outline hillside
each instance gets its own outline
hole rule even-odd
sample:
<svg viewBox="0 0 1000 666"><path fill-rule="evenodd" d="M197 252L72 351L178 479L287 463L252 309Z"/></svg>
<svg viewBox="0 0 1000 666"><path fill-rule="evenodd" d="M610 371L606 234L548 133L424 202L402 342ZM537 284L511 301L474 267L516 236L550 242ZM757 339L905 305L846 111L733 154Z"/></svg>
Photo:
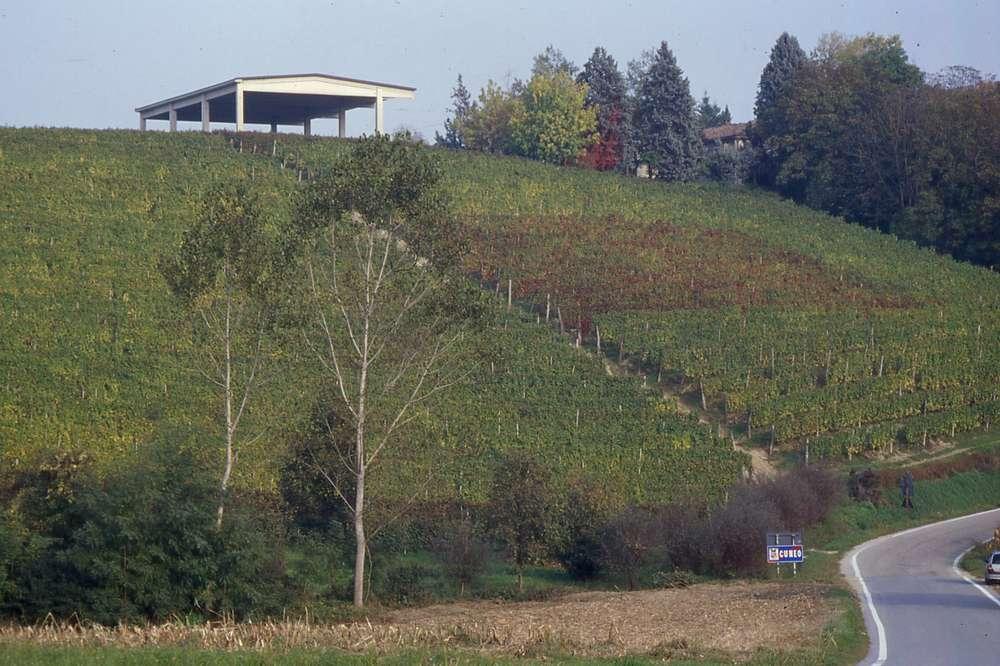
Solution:
<svg viewBox="0 0 1000 666"><path fill-rule="evenodd" d="M423 419L408 448L376 482L396 492L435 469L424 497L482 499L497 456L511 447L526 448L550 463L563 480L593 475L635 500L663 500L685 496L717 497L740 473L744 458L695 419L684 417L651 386L656 377L695 398L758 443L797 448L809 440L814 455L838 456L919 446L926 440L996 422L1000 372L1000 276L757 192L696 185L669 185L479 154L441 152L447 179L469 245L466 272L490 291L504 291L510 279L517 307L508 315L502 301L483 295L491 323L471 341L470 380ZM156 258L176 244L200 194L211 180L234 175L253 178L278 216L286 213L301 172L321 169L346 145L339 141L279 137L89 131L0 129L0 368L0 435L5 463L26 464L44 450L83 450L109 461L155 437L179 437L214 466L222 458L205 445L217 407L194 371L198 358L156 267ZM252 418L268 433L240 458L241 483L272 489L285 447L316 406L323 389L300 350L291 350L288 365ZM603 351L644 367L648 380L609 377L595 348L599 332ZM585 349L572 348L578 334Z"/></svg>
<svg viewBox="0 0 1000 666"><path fill-rule="evenodd" d="M471 247L465 267L487 287L513 285L514 297L538 314L557 308L564 327L596 347L599 335L604 346L686 393L760 445L810 450L814 456L849 457L862 453L889 454L997 422L1000 408L1000 275L946 258L910 243L800 207L765 193L706 185L670 185L466 152L442 152ZM290 138L282 149L309 167L322 167L343 145L335 141L303 141Z"/></svg>
<svg viewBox="0 0 1000 666"><path fill-rule="evenodd" d="M214 179L251 176L276 216L286 215L298 178L275 158L262 159L259 152L234 150L226 137L217 135L58 130L1 129L0 150L0 319L0 441L5 465L30 465L47 451L85 452L107 463L137 451L152 438L173 438L214 466L222 465L213 418L220 408L196 370L201 352L193 343L157 269L157 258L174 247L202 192ZM693 496L709 501L740 475L745 458L695 420L675 414L642 380L609 376L598 356L570 347L553 329L537 325L534 316L516 308L511 312L484 294L486 322L469 343L469 381L430 410L371 482L397 499L410 495L413 481L425 488L424 499L483 499L497 458L508 448L528 449L547 462L565 483L582 476L600 478L626 498L657 500ZM251 416L250 428L267 434L242 452L237 472L244 486L273 489L285 450L320 406L323 387L303 350L290 346L281 375L271 378L265 398Z"/></svg>

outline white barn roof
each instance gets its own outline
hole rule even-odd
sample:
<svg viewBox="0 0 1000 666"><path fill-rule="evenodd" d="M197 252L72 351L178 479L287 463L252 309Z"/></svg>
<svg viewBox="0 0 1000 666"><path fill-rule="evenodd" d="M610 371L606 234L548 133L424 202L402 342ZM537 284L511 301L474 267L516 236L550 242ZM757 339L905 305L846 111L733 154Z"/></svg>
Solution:
<svg viewBox="0 0 1000 666"><path fill-rule="evenodd" d="M314 73L236 78L136 108L140 118L140 129L146 129L146 120L169 120L171 132L176 130L176 121L201 121L203 131L209 131L211 121L234 123L241 132L246 124L270 124L273 132L280 125L295 125L304 127L306 134L310 134L310 121L314 118L338 118L340 122L340 136L346 135L346 111L358 108L372 108L375 112L375 132L383 133L383 118L382 103L384 99L414 99L415 87Z"/></svg>

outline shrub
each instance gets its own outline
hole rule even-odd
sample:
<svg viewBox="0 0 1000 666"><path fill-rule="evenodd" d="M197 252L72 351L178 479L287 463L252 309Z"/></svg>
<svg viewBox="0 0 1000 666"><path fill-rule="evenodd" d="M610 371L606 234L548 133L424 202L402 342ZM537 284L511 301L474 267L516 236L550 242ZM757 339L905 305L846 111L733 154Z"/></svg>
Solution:
<svg viewBox="0 0 1000 666"><path fill-rule="evenodd" d="M782 518L778 509L767 495L759 486L748 484L733 489L730 493L729 501L712 514L706 539L701 545L706 556L706 569L717 575L732 576L764 573L766 566L764 556L767 532L779 528Z"/></svg>
<svg viewBox="0 0 1000 666"><path fill-rule="evenodd" d="M644 566L653 559L656 538L653 517L649 511L640 507L630 506L612 518L605 529L603 540L603 562L606 567L624 577L629 590L635 589L639 573Z"/></svg>
<svg viewBox="0 0 1000 666"><path fill-rule="evenodd" d="M380 580L375 585L377 595L385 601L396 604L405 605L419 604L428 600L433 596L432 589L432 582L435 576L435 572L425 565L414 563L406 563L392 566L386 569Z"/></svg>
<svg viewBox="0 0 1000 666"><path fill-rule="evenodd" d="M526 565L539 559L555 536L556 496L552 488L551 473L549 468L523 453L515 453L506 458L496 472L491 488L487 519L492 532L507 548L517 568L518 574L518 590L523 592L523 570Z"/></svg>
<svg viewBox="0 0 1000 666"><path fill-rule="evenodd" d="M689 586L697 582L696 576L689 571L679 570L661 571L655 573L653 577L653 583L654 587L667 589L684 588Z"/></svg>
<svg viewBox="0 0 1000 666"><path fill-rule="evenodd" d="M447 574L459 584L459 594L464 596L466 587L475 583L485 570L488 564L489 550L487 546L478 536L471 521L466 519L454 522L449 530L439 535L432 543L433 551L443 566Z"/></svg>
<svg viewBox="0 0 1000 666"><path fill-rule="evenodd" d="M611 499L603 486L589 481L582 480L573 484L569 490L561 522L562 534L555 556L569 574L577 580L588 580L596 577L601 573L602 561L602 533L611 513Z"/></svg>
<svg viewBox="0 0 1000 666"><path fill-rule="evenodd" d="M827 470L815 467L803 466L783 475L777 479L766 481L760 485L760 490L776 507L781 517L781 528L794 529L817 523L823 520L843 496L843 485L836 476Z"/></svg>
<svg viewBox="0 0 1000 666"><path fill-rule="evenodd" d="M162 442L146 445L134 459L101 477L84 457L61 454L15 479L12 509L27 536L30 551L13 573L15 593L3 602L4 613L32 621L50 613L58 617L75 616L107 624L140 619L158 621L175 614L198 612L229 613L241 617L277 609L284 603L279 522L263 503L248 505L245 498L234 496L230 524L220 531L215 528L213 516L218 495L215 482L199 464L170 444Z"/></svg>

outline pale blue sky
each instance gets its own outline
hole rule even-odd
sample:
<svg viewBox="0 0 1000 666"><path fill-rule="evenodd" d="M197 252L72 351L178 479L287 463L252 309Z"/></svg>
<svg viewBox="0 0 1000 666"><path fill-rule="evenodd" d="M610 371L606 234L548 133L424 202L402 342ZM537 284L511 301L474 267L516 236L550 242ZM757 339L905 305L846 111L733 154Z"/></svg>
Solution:
<svg viewBox="0 0 1000 666"><path fill-rule="evenodd" d="M674 2L645 0L588 2L568 0L505 2L426 0L243 1L179 0L152 3L139 0L0 0L0 126L137 127L134 107L240 75L322 72L417 86L417 99L386 104L386 129L405 126L431 139L446 115L451 87L460 72L474 93L490 78L500 81L527 76L533 56L551 42L580 66L598 44L606 48L622 67L643 50L668 40L697 97L705 90L720 103L729 105L737 121L751 117L757 81L776 37L785 29L796 36L808 52L825 31L900 33L912 61L928 72L957 63L1000 74L1000 4L998 0L938 2L895 0L789 2L784 0ZM347 115L351 135L372 131L371 111L357 109ZM335 133L336 121L316 121L314 132Z"/></svg>

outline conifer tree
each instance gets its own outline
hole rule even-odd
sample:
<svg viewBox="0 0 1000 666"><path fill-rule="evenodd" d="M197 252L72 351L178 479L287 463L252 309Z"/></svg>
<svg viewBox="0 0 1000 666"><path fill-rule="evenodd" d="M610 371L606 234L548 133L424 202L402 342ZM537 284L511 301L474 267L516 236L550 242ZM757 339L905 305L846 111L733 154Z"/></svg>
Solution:
<svg viewBox="0 0 1000 666"><path fill-rule="evenodd" d="M699 175L704 152L695 116L695 104L690 92L689 83L683 74L666 42L662 42L640 88L633 121L636 141L640 160L647 162L656 178L671 181L692 180Z"/></svg>
<svg viewBox="0 0 1000 666"><path fill-rule="evenodd" d="M445 134L435 133L435 144L450 148L461 149L467 147L464 136L464 124L472 109L474 104L471 100L471 96L463 81L461 73L459 75L451 96L453 101L452 110L452 117L444 121Z"/></svg>
<svg viewBox="0 0 1000 666"><path fill-rule="evenodd" d="M627 133L627 107L625 80L613 58L601 47L597 47L577 78L577 82L588 85L585 105L589 108L596 108L597 118L597 130L600 137L599 141L591 145L582 161L587 165L602 170L615 168L623 162L624 138Z"/></svg>
<svg viewBox="0 0 1000 666"><path fill-rule="evenodd" d="M731 115L727 105L724 110L710 100L706 91L697 109L699 125L701 129L716 127L727 124L731 122Z"/></svg>
<svg viewBox="0 0 1000 666"><path fill-rule="evenodd" d="M755 118L751 130L751 139L758 148L757 159L754 170L757 179L761 184L773 186L782 160L779 137L788 131L788 123L781 106L782 99L789 93L793 78L806 61L806 55L799 45L797 39L786 32L781 34L772 49L769 61L761 74L755 105Z"/></svg>

